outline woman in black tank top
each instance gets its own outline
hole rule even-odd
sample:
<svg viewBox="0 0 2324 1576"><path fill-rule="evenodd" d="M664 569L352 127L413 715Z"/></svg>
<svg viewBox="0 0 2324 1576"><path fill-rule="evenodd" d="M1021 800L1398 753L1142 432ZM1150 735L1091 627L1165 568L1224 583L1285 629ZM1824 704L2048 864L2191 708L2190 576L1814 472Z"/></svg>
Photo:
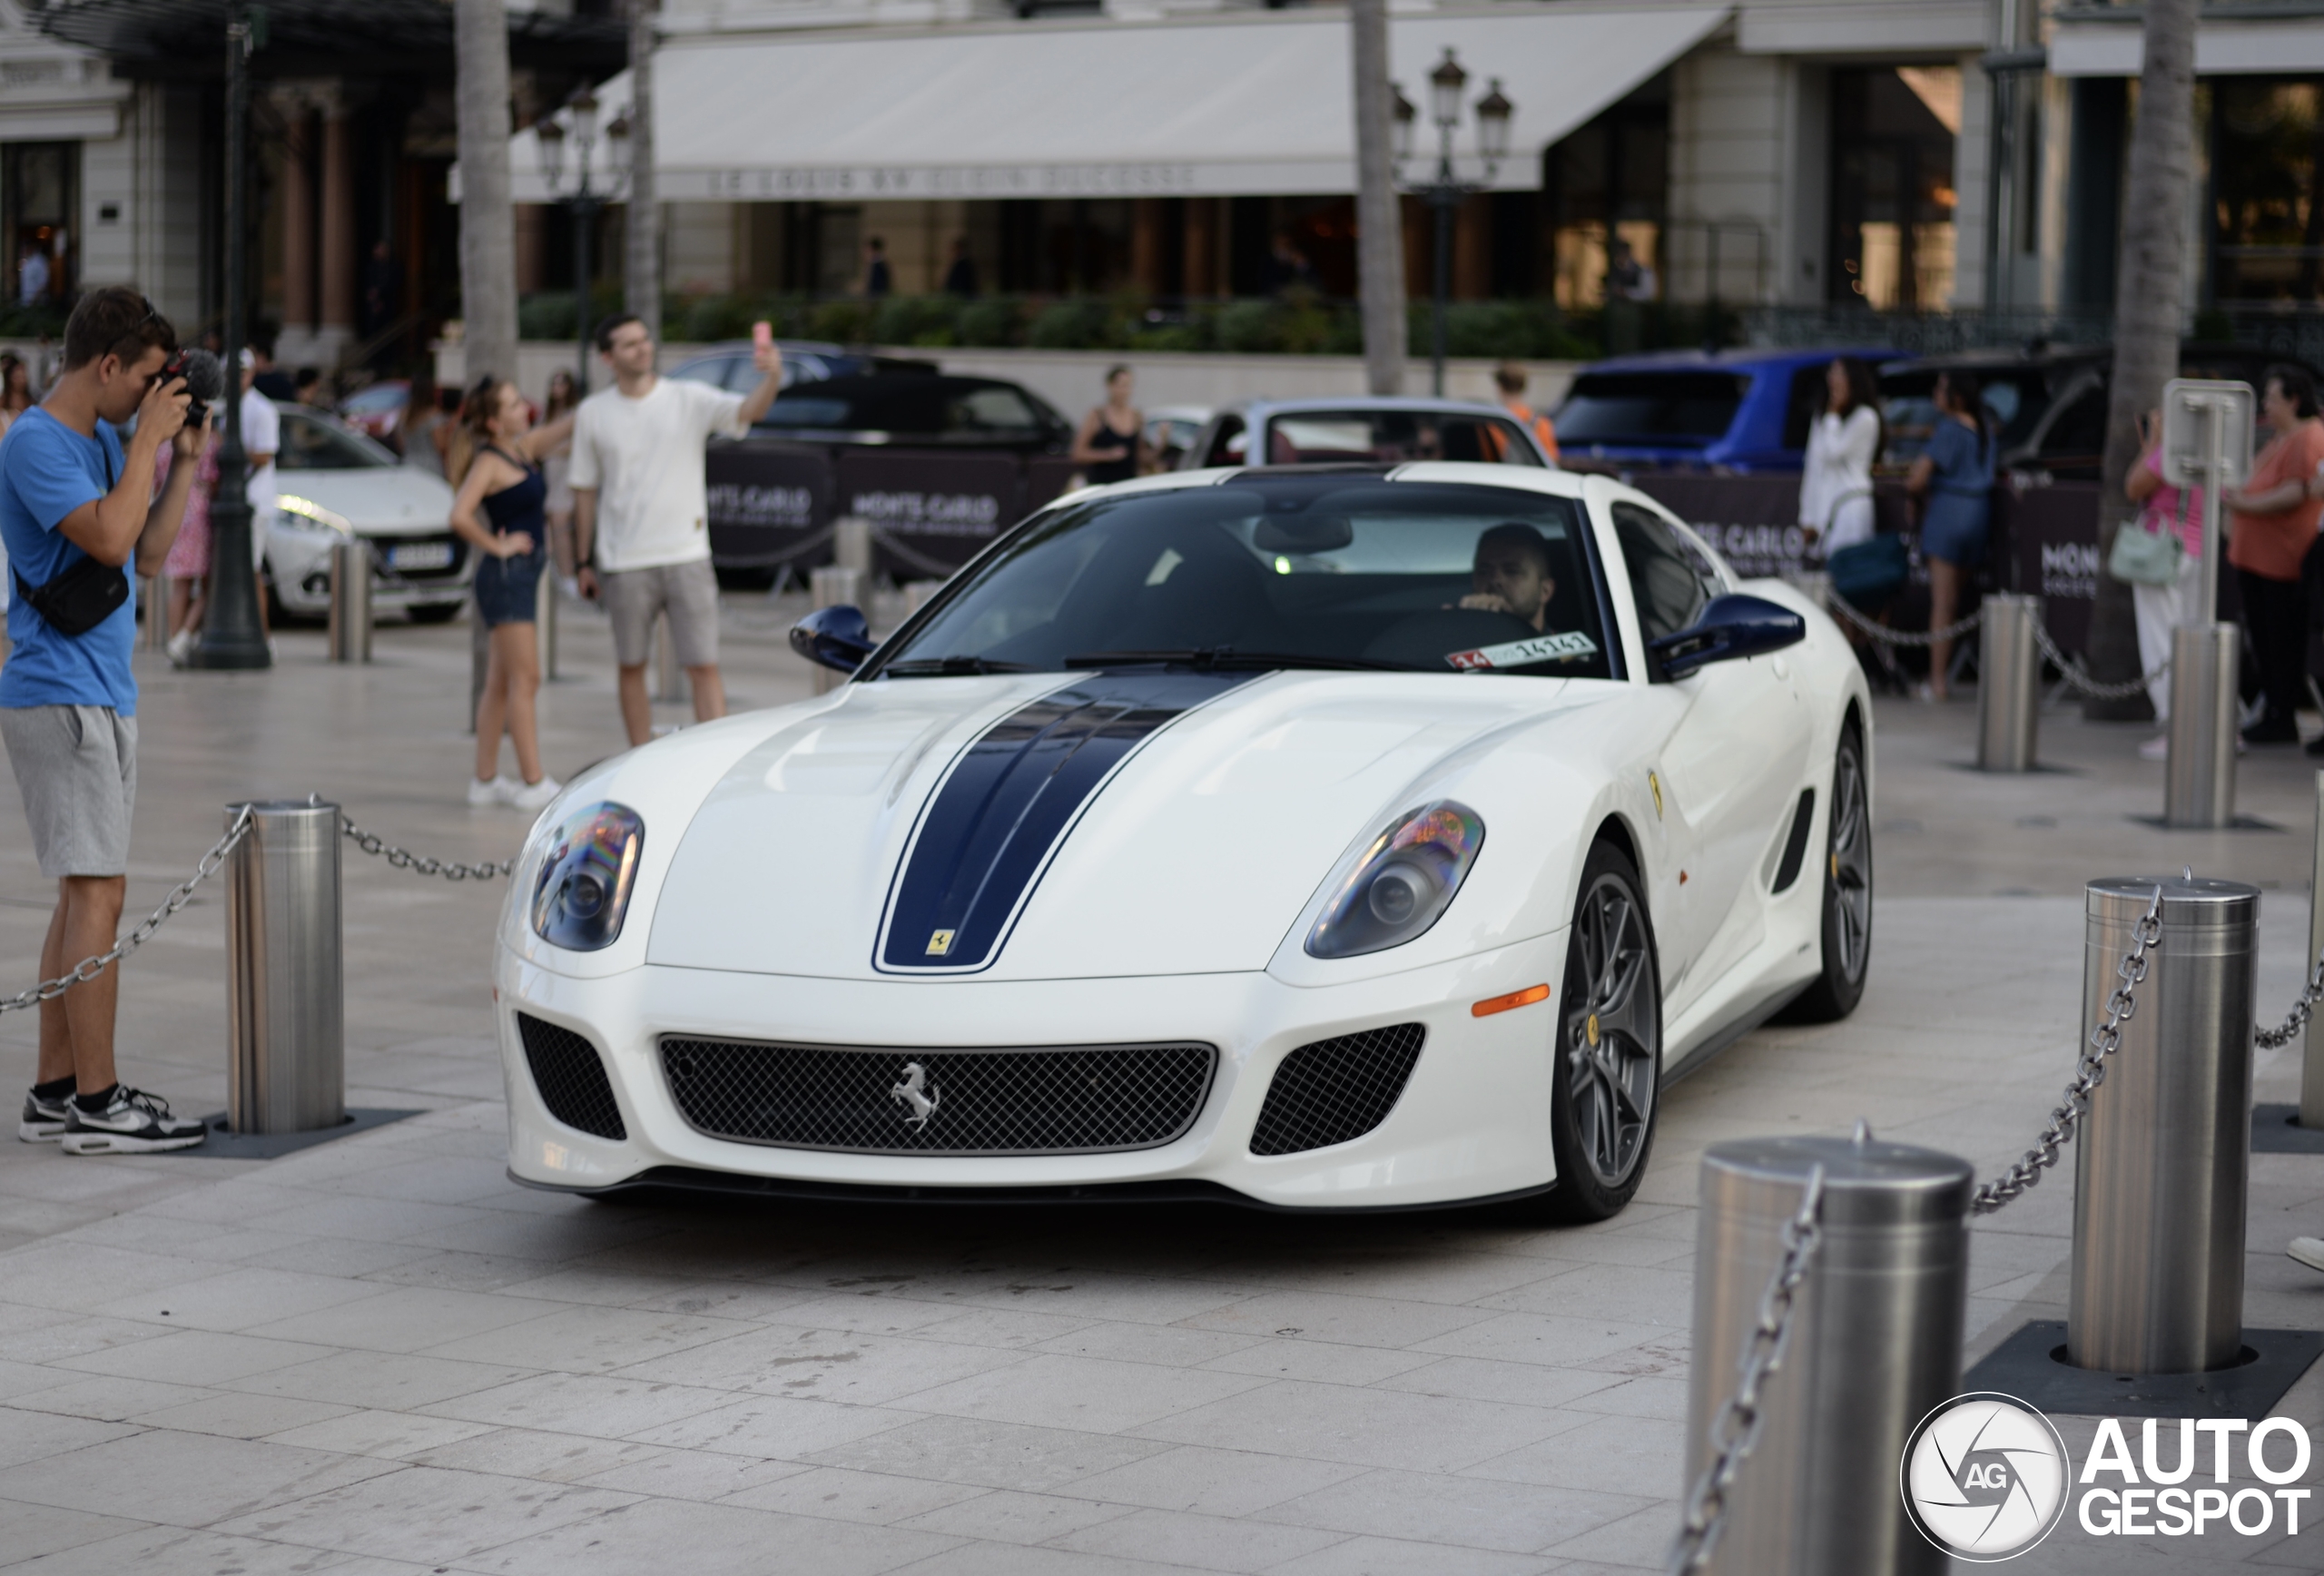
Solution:
<svg viewBox="0 0 2324 1576"><path fill-rule="evenodd" d="M508 804L537 811L553 799L562 785L545 774L539 758L535 700L540 679L534 618L547 535L544 504L547 490L539 458L566 440L575 418L569 413L538 429L529 429L529 409L514 383L488 375L478 380L464 403L462 418L473 439L472 455L451 510L451 527L479 555L473 612L489 629L488 668L478 707L476 773L467 792L470 805ZM498 773L500 742L504 729L513 744L523 782L511 782Z"/></svg>
<svg viewBox="0 0 2324 1576"><path fill-rule="evenodd" d="M1128 366L1116 366L1107 374L1107 403L1089 411L1083 419L1070 452L1070 458L1082 466L1086 483L1094 486L1130 479L1143 473L1148 457L1143 437L1143 416L1131 403L1133 375Z"/></svg>

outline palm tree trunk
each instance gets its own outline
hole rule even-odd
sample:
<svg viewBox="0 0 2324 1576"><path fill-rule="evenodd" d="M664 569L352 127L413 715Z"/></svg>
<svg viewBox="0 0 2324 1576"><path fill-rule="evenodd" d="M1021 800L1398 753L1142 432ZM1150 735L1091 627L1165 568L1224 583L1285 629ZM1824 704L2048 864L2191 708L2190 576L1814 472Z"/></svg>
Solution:
<svg viewBox="0 0 2324 1576"><path fill-rule="evenodd" d="M2102 565L2121 522L2134 517L2122 486L2139 455L2137 419L2160 404L2162 385L2177 374L2182 320L2193 138L2194 44L2201 0L2147 0L2144 20L2144 58L2125 190L2107 438L2102 471L2099 549ZM2128 680L2141 671L2131 587L2101 572L2087 653L2093 675L2102 681ZM2152 715L2143 690L2123 701L2086 701L2085 714L2095 719L2134 720Z"/></svg>
<svg viewBox="0 0 2324 1576"><path fill-rule="evenodd" d="M1401 393L1407 334L1400 201L1393 185L1391 91L1388 75L1386 0L1353 0L1350 6L1358 185L1357 200L1359 288L1367 388L1373 395Z"/></svg>
<svg viewBox="0 0 2324 1576"><path fill-rule="evenodd" d="M517 312L513 220L509 167L510 89L507 22L503 0L455 0L458 136L461 192L460 247L466 377L470 382L487 371L509 379L517 374Z"/></svg>
<svg viewBox="0 0 2324 1576"><path fill-rule="evenodd" d="M655 0L632 0L630 11L629 55L632 86L628 113L631 170L626 212L625 310L642 319L658 340L661 322L661 218L655 190L654 160L653 81Z"/></svg>

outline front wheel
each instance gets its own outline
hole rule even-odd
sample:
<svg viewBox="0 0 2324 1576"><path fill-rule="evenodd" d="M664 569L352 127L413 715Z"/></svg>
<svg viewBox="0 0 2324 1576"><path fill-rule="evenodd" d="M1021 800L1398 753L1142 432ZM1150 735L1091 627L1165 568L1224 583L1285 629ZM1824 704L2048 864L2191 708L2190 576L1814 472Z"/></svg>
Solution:
<svg viewBox="0 0 2324 1576"><path fill-rule="evenodd" d="M1551 1134L1559 1180L1541 1204L1547 1218L1571 1224L1602 1221L1620 1211L1637 1192L1649 1160L1659 1108L1662 1029L1658 957L1641 883L1629 859L1609 843L1592 849L1583 869L1569 943L1557 1036Z"/></svg>
<svg viewBox="0 0 2324 1576"><path fill-rule="evenodd" d="M1873 902L1873 844L1862 736L1852 722L1843 732L1833 773L1820 920L1822 970L1784 1014L1787 1021L1810 1023L1837 1021L1850 1016L1861 1000L1868 971Z"/></svg>

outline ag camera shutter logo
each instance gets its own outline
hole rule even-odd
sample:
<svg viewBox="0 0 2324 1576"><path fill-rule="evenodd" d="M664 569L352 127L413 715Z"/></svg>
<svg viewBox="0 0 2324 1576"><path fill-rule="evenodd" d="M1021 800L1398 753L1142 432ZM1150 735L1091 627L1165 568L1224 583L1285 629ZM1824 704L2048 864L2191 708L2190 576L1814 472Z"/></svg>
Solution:
<svg viewBox="0 0 2324 1576"><path fill-rule="evenodd" d="M1916 1529L1936 1547L1967 1562L1994 1562L2020 1556L2042 1542L2063 1518L2070 1497L2072 1466L2063 1438L2042 1413L2016 1398L1997 1393L1975 1393L1954 1397L1924 1417L1906 1443L1900 1473L1904 1501Z"/></svg>

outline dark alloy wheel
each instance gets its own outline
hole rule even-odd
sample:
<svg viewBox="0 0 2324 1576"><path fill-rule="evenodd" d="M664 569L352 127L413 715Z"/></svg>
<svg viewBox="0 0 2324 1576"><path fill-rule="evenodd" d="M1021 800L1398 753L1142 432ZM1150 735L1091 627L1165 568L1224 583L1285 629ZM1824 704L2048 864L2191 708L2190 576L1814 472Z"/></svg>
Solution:
<svg viewBox="0 0 2324 1576"><path fill-rule="evenodd" d="M1570 939L1557 1033L1552 1138L1559 1180L1541 1203L1548 1217L1571 1224L1604 1220L1621 1210L1638 1189L1651 1149L1661 1074L1661 1007L1658 956L1640 882L1629 859L1610 844L1600 843L1584 864Z"/></svg>
<svg viewBox="0 0 2324 1576"><path fill-rule="evenodd" d="M1783 1015L1792 1022L1830 1022L1849 1017L1861 999L1868 970L1873 917L1873 839L1861 734L1852 721L1843 732L1833 772L1821 911L1822 971Z"/></svg>

